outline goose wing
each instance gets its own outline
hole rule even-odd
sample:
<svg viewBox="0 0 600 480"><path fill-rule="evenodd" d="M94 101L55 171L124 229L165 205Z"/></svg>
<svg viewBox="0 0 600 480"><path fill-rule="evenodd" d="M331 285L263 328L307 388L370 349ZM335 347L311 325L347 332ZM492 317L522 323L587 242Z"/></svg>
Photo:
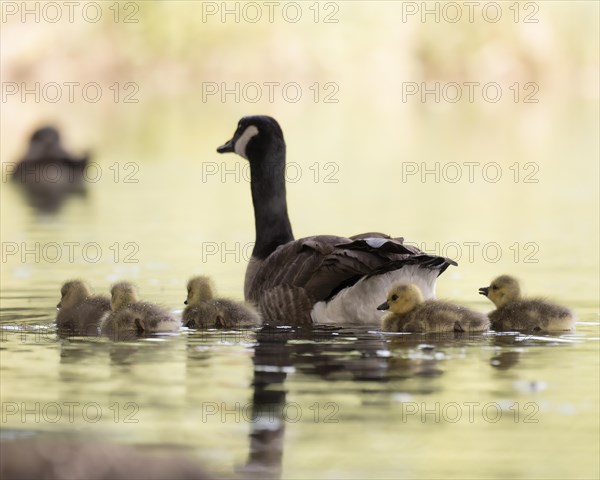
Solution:
<svg viewBox="0 0 600 480"><path fill-rule="evenodd" d="M402 238L395 238L379 233L368 233L349 238L329 235L308 237L288 243L279 247L263 261L248 285L248 299L258 303L262 295L273 289L283 286L303 289L310 300L314 302L329 299L342 289L352 285L365 276L376 275L401 268L406 265L420 265L426 268L437 269L440 275L449 265L456 265L455 261L442 257L428 255L413 246L405 245Z"/></svg>

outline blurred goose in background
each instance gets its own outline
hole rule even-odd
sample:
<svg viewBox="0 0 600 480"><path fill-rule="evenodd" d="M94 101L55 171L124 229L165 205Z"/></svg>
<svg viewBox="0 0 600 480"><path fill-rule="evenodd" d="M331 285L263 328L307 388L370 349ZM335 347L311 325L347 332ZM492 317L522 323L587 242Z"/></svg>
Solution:
<svg viewBox="0 0 600 480"><path fill-rule="evenodd" d="M421 290L414 284L395 284L388 293L387 301L379 306L378 310L387 310L391 311L382 318L382 330L392 332L434 332L438 333L455 331L456 332L480 332L485 331L489 328L490 322L486 315L480 313L461 306L446 302L434 300L424 300Z"/></svg>
<svg viewBox="0 0 600 480"><path fill-rule="evenodd" d="M496 310L489 314L493 329L499 331L544 331L548 332L557 331L572 331L575 327L575 319L573 314L568 308L548 302L542 299L522 299L519 281L515 278L507 275L501 275L492 281L490 285L479 289L479 293L487 297L496 306Z"/></svg>
<svg viewBox="0 0 600 480"><path fill-rule="evenodd" d="M15 436L16 440L5 434L0 444L0 477L4 480L27 480L34 479L57 480L104 480L127 479L162 480L166 479L181 480L215 480L232 477L217 474L209 471L197 464L197 460L166 447L157 450L130 446L118 442L110 443L100 443L91 439L90 435L70 436L48 432L44 435Z"/></svg>
<svg viewBox="0 0 600 480"><path fill-rule="evenodd" d="M58 329L60 335L98 335L98 329L101 318L111 310L111 305L109 297L98 296L94 296L89 286L84 281L78 280L73 280L64 283L61 288L61 299L57 306L58 311L56 319Z"/></svg>
<svg viewBox="0 0 600 480"><path fill-rule="evenodd" d="M434 296L436 279L447 267L456 263L450 259L426 254L413 246L405 245L402 238L394 238L381 233L367 233L349 237L321 235L294 240L287 210L285 176L286 146L281 128L275 119L267 116L249 116L241 119L232 138L216 150L220 153L233 152L250 161L251 187L255 218L256 241L246 273L244 291L246 300L258 305L265 322L281 324L343 323L379 324L381 319L376 307L391 285L399 281L416 283L428 299Z"/></svg>
<svg viewBox="0 0 600 480"><path fill-rule="evenodd" d="M27 151L21 160L17 162L11 175L11 179L22 186L25 194L31 205L40 210L50 212L58 210L66 198L73 194L86 194L86 187L84 173L89 161L89 155L78 156L68 153L62 145L59 133L56 128L48 126L36 130L31 137Z"/></svg>
<svg viewBox="0 0 600 480"><path fill-rule="evenodd" d="M12 175L13 180L25 183L75 183L82 180L83 173L89 161L89 155L76 156L67 152L62 145L59 132L56 128L48 126L36 130L31 136L27 152L17 165ZM55 171L50 171L51 167L55 167Z"/></svg>
<svg viewBox="0 0 600 480"><path fill-rule="evenodd" d="M229 328L252 327L261 325L261 319L258 313L251 305L220 298L214 298L214 291L211 279L205 276L198 276L189 280L187 287L187 298L184 302L187 306L183 313L183 324L190 328Z"/></svg>
<svg viewBox="0 0 600 480"><path fill-rule="evenodd" d="M178 331L180 327L180 321L174 317L164 308L154 304L140 301L138 295L136 287L128 282L121 282L114 285L111 289L111 304L112 312L103 318L101 324L101 333L113 337L131 332L144 333L171 332Z"/></svg>

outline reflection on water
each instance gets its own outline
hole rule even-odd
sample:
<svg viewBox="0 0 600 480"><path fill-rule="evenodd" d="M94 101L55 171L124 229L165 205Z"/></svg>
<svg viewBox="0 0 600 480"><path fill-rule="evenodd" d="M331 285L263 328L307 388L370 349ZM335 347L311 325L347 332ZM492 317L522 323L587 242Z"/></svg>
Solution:
<svg viewBox="0 0 600 480"><path fill-rule="evenodd" d="M590 460L598 447L597 426L598 404L594 399L597 386L598 323L581 324L576 334L536 337L518 334L387 334L358 327L297 329L267 327L246 331L190 331L117 343L101 338L58 338L54 329L33 324L17 330L5 322L2 331L2 415L7 439L15 431L76 434L95 440L160 447L172 446L209 470L222 474L266 478L333 477L359 475L365 478L392 478L399 469L405 473L423 472L423 476L459 475L454 460L474 458L465 449L477 449L477 464L468 463L469 476L475 478L487 472L494 478L510 476L561 476L569 472L573 478L593 476L597 465ZM445 453L433 464L427 460L443 447ZM517 456L518 465L504 461L509 451ZM545 463L530 459L543 454L552 459ZM562 440L565 436L575 443L566 447Z"/></svg>

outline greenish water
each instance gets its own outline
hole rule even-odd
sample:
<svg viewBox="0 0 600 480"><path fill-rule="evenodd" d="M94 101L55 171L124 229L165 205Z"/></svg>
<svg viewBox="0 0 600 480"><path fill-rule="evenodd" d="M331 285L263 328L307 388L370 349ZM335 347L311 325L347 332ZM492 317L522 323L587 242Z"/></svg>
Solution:
<svg viewBox="0 0 600 480"><path fill-rule="evenodd" d="M21 190L3 180L0 195L2 247L0 345L2 437L66 434L80 438L150 447L174 447L213 470L230 475L264 466L283 478L597 478L599 474L599 261L597 44L588 40L598 33L597 7L582 2L568 12L540 2L540 24L459 25L395 21L400 5L368 9L359 1L341 5L338 24L202 24L195 2L179 2L176 10L163 5L141 8L139 25L3 25L3 73L9 81L100 81L106 95L111 83L133 81L139 85L138 103L114 103L110 96L97 103L3 102L1 131L2 169L24 151L27 134L41 122L59 122L70 150L92 149L95 170L85 196L69 196L54 213L29 206ZM103 339L58 339L53 322L62 281L82 276L101 294L120 278L137 282L142 297L179 312L183 307L186 280L197 273L211 275L221 295L242 299L244 273L255 231L245 160L216 154L215 148L231 137L240 116L251 113L273 114L282 125L288 146L288 202L295 236L383 231L459 261L439 279L437 295L487 312L492 305L476 292L500 272L519 276L527 294L549 297L573 309L578 319L576 333L541 337L512 334L466 337L380 334L377 330L348 326L340 330L243 332L191 332L119 344ZM435 81L500 81L506 99L514 82L538 82L540 102L402 102L401 83ZM202 101L202 82L298 82L307 96L313 82L338 84L337 103L314 102L310 96L298 102ZM62 46L53 57L44 45L49 37ZM76 46L76 39L89 34L88 50ZM4 47L20 34L26 40ZM88 56L96 58L103 68L89 64Z"/></svg>

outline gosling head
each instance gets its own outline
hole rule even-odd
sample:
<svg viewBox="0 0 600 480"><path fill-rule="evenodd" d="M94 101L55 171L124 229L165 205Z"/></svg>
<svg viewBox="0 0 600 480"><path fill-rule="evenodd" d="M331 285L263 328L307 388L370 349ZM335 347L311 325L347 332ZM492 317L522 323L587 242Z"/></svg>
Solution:
<svg viewBox="0 0 600 480"><path fill-rule="evenodd" d="M519 281L513 277L506 275L502 275L492 281L489 287L482 287L479 289L479 293L487 297L494 303L497 308L499 308L514 300L518 300L521 295Z"/></svg>
<svg viewBox="0 0 600 480"><path fill-rule="evenodd" d="M111 307L112 311L116 312L122 308L126 305L139 301L139 299L136 287L132 284L128 282L120 282L112 286L111 291Z"/></svg>
<svg viewBox="0 0 600 480"><path fill-rule="evenodd" d="M187 286L187 297L184 303L186 305L196 305L214 298L212 280L206 276L197 276L189 280Z"/></svg>
<svg viewBox="0 0 600 480"><path fill-rule="evenodd" d="M397 284L392 286L387 295L387 301L376 308L379 310L389 310L395 314L403 314L408 312L424 301L422 292L415 284Z"/></svg>
<svg viewBox="0 0 600 480"><path fill-rule="evenodd" d="M217 153L223 153L234 152L246 159L251 161L255 159L263 156L268 152L282 150L285 154L285 144L281 128L276 120L273 117L258 115L243 117L239 122L236 130L233 136L228 142L217 148Z"/></svg>
<svg viewBox="0 0 600 480"><path fill-rule="evenodd" d="M83 281L79 280L72 280L74 281L69 281L63 284L61 288L61 300L57 305L57 309L64 308L70 308L75 306L82 302L92 294L90 287Z"/></svg>

